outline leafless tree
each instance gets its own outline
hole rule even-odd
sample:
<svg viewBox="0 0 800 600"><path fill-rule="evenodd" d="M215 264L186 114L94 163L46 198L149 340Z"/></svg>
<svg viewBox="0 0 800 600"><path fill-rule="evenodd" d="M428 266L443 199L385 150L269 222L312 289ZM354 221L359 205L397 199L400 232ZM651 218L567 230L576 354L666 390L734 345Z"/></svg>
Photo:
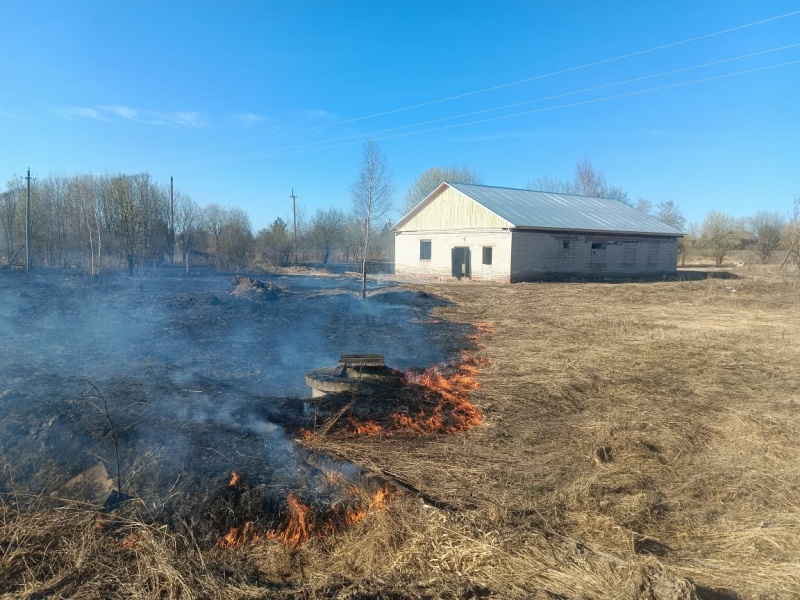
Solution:
<svg viewBox="0 0 800 600"><path fill-rule="evenodd" d="M783 241L788 250L787 254L781 265L781 269L792 256L800 268L800 194L797 194L793 200L793 206L789 221L784 227L783 236Z"/></svg>
<svg viewBox="0 0 800 600"><path fill-rule="evenodd" d="M6 187L6 191L0 194L0 236L2 236L3 242L4 254L2 264L7 267L12 264L20 254L22 246L18 241L17 228L17 224L18 220L17 215L21 191L20 186L16 178L9 181Z"/></svg>
<svg viewBox="0 0 800 600"><path fill-rule="evenodd" d="M603 172L595 168L587 158L575 164L574 176L571 181L563 181L557 178L541 177L528 182L527 187L531 190L606 198L613 199L630 206L631 202L627 193L624 189L618 186L608 186Z"/></svg>
<svg viewBox="0 0 800 600"><path fill-rule="evenodd" d="M103 215L103 186L90 175L78 175L67 180L67 190L70 207L70 229L75 247L80 249L79 254L83 255L88 249L89 257L89 272L93 277L100 273L104 234L106 230L103 225L105 219Z"/></svg>
<svg viewBox="0 0 800 600"><path fill-rule="evenodd" d="M638 211L646 215L650 214L653 208L652 202L646 198L640 197L637 202L634 208Z"/></svg>
<svg viewBox="0 0 800 600"><path fill-rule="evenodd" d="M345 260L350 261L356 261L360 257L362 240L360 222L354 215L350 214L347 218L344 228L343 235L343 248L345 255Z"/></svg>
<svg viewBox="0 0 800 600"><path fill-rule="evenodd" d="M706 216L700 230L700 246L711 254L718 266L722 264L725 256L741 245L742 227L739 221L733 217L724 213L713 211Z"/></svg>
<svg viewBox="0 0 800 600"><path fill-rule="evenodd" d="M226 217L224 208L217 204L213 203L206 206L203 210L203 220L202 218L203 227L209 235L211 245L210 252L214 255L216 268L219 269L221 265L220 258L220 241L225 224Z"/></svg>
<svg viewBox="0 0 800 600"><path fill-rule="evenodd" d="M366 298L366 263L370 241L370 229L375 222L382 220L391 208L393 189L392 179L385 156L375 141L367 141L364 146L358 177L351 187L351 193L353 214L358 220L361 227L362 241L362 298Z"/></svg>
<svg viewBox="0 0 800 600"><path fill-rule="evenodd" d="M558 178L543 176L527 182L527 189L534 191L557 193L565 193L569 183Z"/></svg>
<svg viewBox="0 0 800 600"><path fill-rule="evenodd" d="M208 234L211 245L211 251L214 256L216 268L240 269L245 267L254 248L254 243L249 216L240 208L224 208L216 204L210 204L203 211L203 226Z"/></svg>
<svg viewBox="0 0 800 600"><path fill-rule="evenodd" d="M66 266L68 256L70 252L69 209L67 181L66 176L50 176L35 184L35 194L32 193L32 245L38 264L45 266Z"/></svg>
<svg viewBox="0 0 800 600"><path fill-rule="evenodd" d="M607 192L607 186L605 176L603 172L595 169L588 159L585 159L576 163L575 168L574 178L572 182L568 184L567 193L586 196L599 197L605 197Z"/></svg>
<svg viewBox="0 0 800 600"><path fill-rule="evenodd" d="M312 219L309 231L309 241L318 252L323 264L327 265L332 251L336 246L342 242L346 220L346 216L344 212L335 207L326 209L321 208L317 210Z"/></svg>
<svg viewBox="0 0 800 600"><path fill-rule="evenodd" d="M189 270L191 253L194 249L199 239L202 217L202 211L198 204L189 196L178 191L174 193L174 222L175 236L180 248L183 262L187 271Z"/></svg>
<svg viewBox="0 0 800 600"><path fill-rule="evenodd" d="M686 221L677 204L672 200L667 200L669 201L659 203L656 210L657 218L662 222L682 232L686 224Z"/></svg>
<svg viewBox="0 0 800 600"><path fill-rule="evenodd" d="M473 169L467 166L452 165L444 168L436 166L428 169L421 174L407 190L400 213L407 214L442 183L483 184L482 176Z"/></svg>
<svg viewBox="0 0 800 600"><path fill-rule="evenodd" d="M101 180L102 190L103 211L114 249L125 263L130 275L146 259L152 259L163 256L165 235L168 219L167 213L168 209L167 202L162 189L153 183L148 173L133 175L121 175Z"/></svg>
<svg viewBox="0 0 800 600"><path fill-rule="evenodd" d="M700 226L696 223L691 223L686 230L685 235L678 240L678 256L682 267L686 266L687 258L695 252L699 246L700 234Z"/></svg>
<svg viewBox="0 0 800 600"><path fill-rule="evenodd" d="M780 213L761 211L745 220L746 230L757 239L752 249L760 259L762 263L766 263L774 251L780 247L782 234L786 224L786 220Z"/></svg>
<svg viewBox="0 0 800 600"><path fill-rule="evenodd" d="M219 237L218 246L219 259L222 265L231 270L238 270L246 268L252 253L253 241L249 216L241 208L231 208L225 211L225 220Z"/></svg>

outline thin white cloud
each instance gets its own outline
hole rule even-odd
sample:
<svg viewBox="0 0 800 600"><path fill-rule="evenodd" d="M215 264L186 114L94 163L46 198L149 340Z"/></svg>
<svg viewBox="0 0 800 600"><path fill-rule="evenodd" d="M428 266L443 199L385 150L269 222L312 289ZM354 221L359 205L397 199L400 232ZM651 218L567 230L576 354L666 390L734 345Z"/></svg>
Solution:
<svg viewBox="0 0 800 600"><path fill-rule="evenodd" d="M139 110L137 109L127 107L120 105L104 105L97 107L100 109L116 116L122 119L132 120L136 120L139 114Z"/></svg>
<svg viewBox="0 0 800 600"><path fill-rule="evenodd" d="M85 118L103 121L110 121L111 119L100 111L94 108L86 107L60 107L55 109L55 112L60 116L68 119Z"/></svg>
<svg viewBox="0 0 800 600"><path fill-rule="evenodd" d="M242 113L235 115L235 119L243 124L248 127L253 126L266 120L263 116L250 112L248 113Z"/></svg>
<svg viewBox="0 0 800 600"><path fill-rule="evenodd" d="M86 118L103 121L129 121L144 124L177 127L197 128L205 126L206 118L202 113L187 111L168 112L147 110L120 105L99 105L92 107L63 107L56 109L56 113L65 118Z"/></svg>

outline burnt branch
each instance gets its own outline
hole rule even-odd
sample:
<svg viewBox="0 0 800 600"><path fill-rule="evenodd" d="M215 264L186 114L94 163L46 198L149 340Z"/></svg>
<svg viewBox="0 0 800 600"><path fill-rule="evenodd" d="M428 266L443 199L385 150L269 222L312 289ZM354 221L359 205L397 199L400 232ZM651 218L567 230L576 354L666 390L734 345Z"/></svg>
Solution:
<svg viewBox="0 0 800 600"><path fill-rule="evenodd" d="M114 446L116 464L117 486L117 492L122 495L119 443L115 424L111 416L107 399L100 391L92 380L86 380L95 393L85 392L82 394L84 398L90 398L99 399L100 403L87 399L87 403L93 407L104 417L110 428L110 433Z"/></svg>

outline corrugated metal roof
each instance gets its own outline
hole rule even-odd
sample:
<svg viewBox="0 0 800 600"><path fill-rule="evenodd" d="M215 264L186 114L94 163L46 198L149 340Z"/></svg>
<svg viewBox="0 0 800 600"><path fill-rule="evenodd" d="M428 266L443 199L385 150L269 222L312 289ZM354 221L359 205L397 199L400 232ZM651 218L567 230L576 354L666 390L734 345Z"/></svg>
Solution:
<svg viewBox="0 0 800 600"><path fill-rule="evenodd" d="M466 184L447 183L501 217L519 227L636 233L682 236L681 232L659 221L615 200L593 197Z"/></svg>

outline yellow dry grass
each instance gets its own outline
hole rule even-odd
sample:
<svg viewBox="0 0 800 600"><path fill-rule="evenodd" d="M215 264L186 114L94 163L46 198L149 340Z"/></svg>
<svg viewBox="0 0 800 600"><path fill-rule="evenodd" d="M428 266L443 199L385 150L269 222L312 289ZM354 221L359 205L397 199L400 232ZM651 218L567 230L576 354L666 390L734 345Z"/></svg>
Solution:
<svg viewBox="0 0 800 600"><path fill-rule="evenodd" d="M0 597L52 597L289 598L800 598L800 276L771 269L744 270L742 279L615 284L561 283L507 285L447 283L411 285L454 302L437 316L465 322L492 321L496 332L482 337L483 354L492 361L480 374L482 387L471 395L486 415L486 425L458 436L320 439L314 443L375 472L391 473L424 493L437 507L403 494L386 510L374 511L346 533L292 550L270 541L233 551L196 548L188 537L129 520L115 536L92 528L90 514L75 507L41 512L4 504L0 516L0 573L17 573L22 585Z"/></svg>

